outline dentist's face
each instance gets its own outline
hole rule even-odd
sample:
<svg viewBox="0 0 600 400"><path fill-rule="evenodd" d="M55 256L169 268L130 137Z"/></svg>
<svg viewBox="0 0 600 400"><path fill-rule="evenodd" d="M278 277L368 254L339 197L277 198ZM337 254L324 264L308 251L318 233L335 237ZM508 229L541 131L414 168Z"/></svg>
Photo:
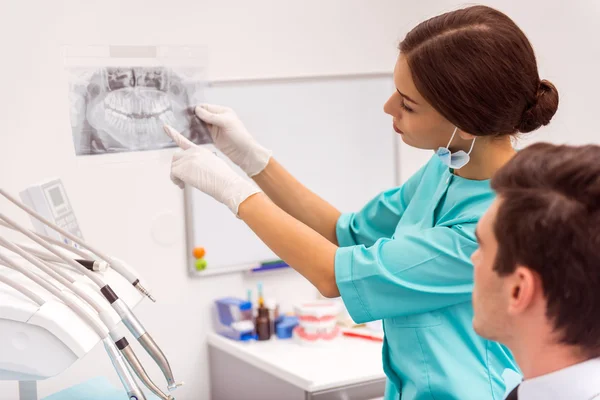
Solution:
<svg viewBox="0 0 600 400"><path fill-rule="evenodd" d="M415 86L410 69L404 55L400 54L397 60L394 71L394 81L396 89L384 106L384 111L393 117L393 129L400 134L403 141L412 147L435 150L442 146L446 146L455 128L453 124L447 120L422 97Z"/></svg>

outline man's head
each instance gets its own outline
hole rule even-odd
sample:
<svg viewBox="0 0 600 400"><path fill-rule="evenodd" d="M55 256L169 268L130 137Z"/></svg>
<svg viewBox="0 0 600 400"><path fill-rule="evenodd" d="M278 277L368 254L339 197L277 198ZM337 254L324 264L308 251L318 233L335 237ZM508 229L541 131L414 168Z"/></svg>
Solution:
<svg viewBox="0 0 600 400"><path fill-rule="evenodd" d="M588 357L600 356L600 146L561 146L539 143L522 150L493 177L491 186L499 196L478 224L477 234L480 247L473 255L475 271L475 286L473 296L475 330L482 336L505 343L511 348L524 339L546 341L574 346ZM532 338L543 333L545 337Z"/></svg>

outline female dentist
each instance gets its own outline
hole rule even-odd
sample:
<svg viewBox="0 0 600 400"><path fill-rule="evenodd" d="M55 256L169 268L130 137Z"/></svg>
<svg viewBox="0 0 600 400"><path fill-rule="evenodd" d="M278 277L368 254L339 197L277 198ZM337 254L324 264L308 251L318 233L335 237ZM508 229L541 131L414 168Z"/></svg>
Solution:
<svg viewBox="0 0 600 400"><path fill-rule="evenodd" d="M341 296L352 318L359 323L382 319L384 327L383 364L388 380L385 399L453 399L468 400L501 399L505 390L501 374L506 368L519 371L507 348L479 337L473 331L471 298L473 274L470 256L476 249L475 226L494 198L489 182L490 177L515 154L510 136L519 132L529 132L549 123L558 107L558 92L549 81L540 80L533 49L522 31L506 15L487 7L475 6L437 16L416 26L402 41L394 73L396 89L383 108L393 119L393 127L407 145L436 151L432 158L402 186L390 189L370 201L360 212L343 214L298 182L250 135L231 109L210 105L197 106L196 115L208 124L216 146L254 180L260 189L235 173L227 164L206 149L194 145L167 126L166 131L184 151L174 154L171 173L174 183L192 185L228 206L281 258L310 281L327 297Z"/></svg>

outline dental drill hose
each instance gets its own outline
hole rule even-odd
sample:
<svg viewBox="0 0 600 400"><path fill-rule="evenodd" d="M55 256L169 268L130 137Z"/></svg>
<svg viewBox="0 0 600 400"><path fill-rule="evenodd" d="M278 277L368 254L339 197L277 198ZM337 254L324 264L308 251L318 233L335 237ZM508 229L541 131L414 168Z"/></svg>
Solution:
<svg viewBox="0 0 600 400"><path fill-rule="evenodd" d="M113 268L126 279L141 293L152 301L156 301L150 293L140 283L138 278L130 271L122 265L119 261L104 254L100 251L94 248L81 239L64 230L55 224L51 222L31 208L25 205L1 188L0 189L0 193L7 199L18 207L49 227L53 229L65 237L78 244L105 261L110 263Z"/></svg>
<svg viewBox="0 0 600 400"><path fill-rule="evenodd" d="M0 220L2 220L27 237L53 254L61 259L69 265L82 273L99 287L106 285L99 275L87 270L86 268L75 262L75 261L56 249L51 245L49 244L37 234L23 227L5 215L0 212Z"/></svg>
<svg viewBox="0 0 600 400"><path fill-rule="evenodd" d="M103 272L107 270L110 265L108 262L101 260L93 260L89 259L90 255L85 253L81 250L44 235L37 233L38 237L49 243L76 254L82 258L75 258L74 260L91 271L98 272ZM23 244L20 244L19 247L28 252L45 261L63 263L63 261L58 257L51 254L45 253L41 250L34 247ZM20 231L18 229L0 219L0 226L2 226L16 231Z"/></svg>

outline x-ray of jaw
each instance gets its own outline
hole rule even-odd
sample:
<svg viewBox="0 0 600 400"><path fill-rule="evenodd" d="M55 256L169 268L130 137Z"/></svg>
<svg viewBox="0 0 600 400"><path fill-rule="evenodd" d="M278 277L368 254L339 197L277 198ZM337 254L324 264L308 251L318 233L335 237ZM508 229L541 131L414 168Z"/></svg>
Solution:
<svg viewBox="0 0 600 400"><path fill-rule="evenodd" d="M79 68L70 70L70 109L72 131L76 154L83 155L136 151L152 150L176 146L164 132L163 125L168 123L196 144L204 144L212 141L205 124L194 115L193 109L197 103L201 102L201 83L189 74L164 67L106 67L102 68Z"/></svg>

